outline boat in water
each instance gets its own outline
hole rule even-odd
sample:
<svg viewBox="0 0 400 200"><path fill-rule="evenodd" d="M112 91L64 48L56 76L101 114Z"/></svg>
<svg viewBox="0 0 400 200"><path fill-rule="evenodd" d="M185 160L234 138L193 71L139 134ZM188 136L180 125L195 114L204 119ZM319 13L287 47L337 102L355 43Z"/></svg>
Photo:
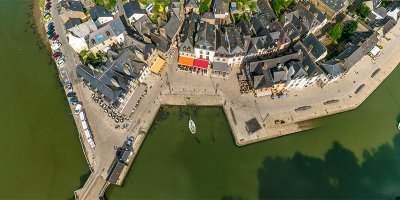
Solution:
<svg viewBox="0 0 400 200"><path fill-rule="evenodd" d="M193 120L190 118L189 123L189 129L193 135L194 134L196 133L196 126Z"/></svg>
<svg viewBox="0 0 400 200"><path fill-rule="evenodd" d="M398 126L399 131L400 129L400 122L399 122L397 128Z"/></svg>

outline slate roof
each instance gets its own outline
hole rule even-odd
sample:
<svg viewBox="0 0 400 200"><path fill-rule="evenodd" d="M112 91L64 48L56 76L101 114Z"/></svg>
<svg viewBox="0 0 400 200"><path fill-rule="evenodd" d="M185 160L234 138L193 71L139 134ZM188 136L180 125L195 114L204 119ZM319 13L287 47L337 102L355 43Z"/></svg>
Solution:
<svg viewBox="0 0 400 200"><path fill-rule="evenodd" d="M120 17L109 22L106 26L102 27L96 31L91 33L89 36L89 48L91 48L95 46L99 43L101 43L107 40L112 37L115 37L119 35L124 33L126 31L125 27L120 19Z"/></svg>
<svg viewBox="0 0 400 200"><path fill-rule="evenodd" d="M213 51L215 50L215 26L211 24L207 23L201 23L198 30L196 35L195 36L195 47L198 48L205 49Z"/></svg>
<svg viewBox="0 0 400 200"><path fill-rule="evenodd" d="M341 10L345 8L347 4L346 5L347 0L320 0L318 1L324 4L328 7L330 8L336 13L340 12Z"/></svg>
<svg viewBox="0 0 400 200"><path fill-rule="evenodd" d="M128 87L129 81L134 81L140 77L140 72L146 65L137 58L133 52L129 50L125 50L125 51L121 53L117 59L112 62L108 62L95 69L91 67L84 65L79 65L76 70L77 74L82 77L101 93L108 99L114 102L125 93L128 93L129 89Z"/></svg>
<svg viewBox="0 0 400 200"><path fill-rule="evenodd" d="M80 24L81 24L81 20L78 18L70 18L64 25L66 29L67 30Z"/></svg>
<svg viewBox="0 0 400 200"><path fill-rule="evenodd" d="M207 19L214 19L215 17L213 12L205 12L202 17L202 18Z"/></svg>
<svg viewBox="0 0 400 200"><path fill-rule="evenodd" d="M188 7L199 8L199 4L197 0L186 0L185 3L185 5L183 6Z"/></svg>
<svg viewBox="0 0 400 200"><path fill-rule="evenodd" d="M223 54L227 56L233 55L242 54L246 53L242 37L236 27L225 27L225 29L217 29L216 32L216 53Z"/></svg>
<svg viewBox="0 0 400 200"><path fill-rule="evenodd" d="M155 49L156 49L156 46L153 44L146 43L138 40L128 35L125 37L124 46L129 48L133 51L138 52L143 55L144 60L147 60Z"/></svg>
<svg viewBox="0 0 400 200"><path fill-rule="evenodd" d="M228 72L228 64L223 62L213 62L213 70L218 71L224 72Z"/></svg>
<svg viewBox="0 0 400 200"><path fill-rule="evenodd" d="M92 20L89 20L85 22L73 27L67 30L70 32L75 36L81 38L88 37L90 33L91 33L98 30L97 26L95 24Z"/></svg>
<svg viewBox="0 0 400 200"><path fill-rule="evenodd" d="M304 39L302 43L307 48L309 52L314 58L314 60L318 59L319 58L326 52L327 52L327 48L312 34L310 34Z"/></svg>
<svg viewBox="0 0 400 200"><path fill-rule="evenodd" d="M290 22L292 22L292 20L297 27L301 23L306 30L305 31L313 30L315 27L322 23L322 21L319 21L317 15L318 17L318 13L313 13L305 7L302 3L298 2L293 9L294 10L286 15L285 16L286 20Z"/></svg>
<svg viewBox="0 0 400 200"><path fill-rule="evenodd" d="M95 6L91 8L89 12L91 17L93 21L96 21L98 18L103 17L113 17L112 14L107 11L104 7L99 5L95 5Z"/></svg>
<svg viewBox="0 0 400 200"><path fill-rule="evenodd" d="M270 5L268 0L258 0L257 2L257 6L260 10L266 17L266 19L270 22L277 19L277 18L273 10Z"/></svg>
<svg viewBox="0 0 400 200"><path fill-rule="evenodd" d="M256 37L254 37L246 40L249 40L248 43L249 44L247 48L247 54L257 54L258 50L261 49L274 50L272 49L276 48L276 45L269 33L268 35Z"/></svg>
<svg viewBox="0 0 400 200"><path fill-rule="evenodd" d="M341 62L333 60L332 60L325 63L321 64L321 68L328 77L328 78L332 78L340 75L346 72L347 71L343 69L342 64Z"/></svg>
<svg viewBox="0 0 400 200"><path fill-rule="evenodd" d="M140 5L138 1L134 0L132 1L130 1L124 4L123 7L125 13L128 18L129 18L135 14L145 14L145 13L140 7Z"/></svg>
<svg viewBox="0 0 400 200"><path fill-rule="evenodd" d="M60 3L60 7L63 8L68 11L73 11L84 12L84 9L81 2L80 1L70 0L62 0Z"/></svg>
<svg viewBox="0 0 400 200"><path fill-rule="evenodd" d="M156 28L157 28L157 26L151 22L147 15L145 15L138 20L134 22L133 26L137 32L143 35L149 34L151 29Z"/></svg>
<svg viewBox="0 0 400 200"><path fill-rule="evenodd" d="M197 24L199 20L199 15L193 12L191 12L185 19L184 23L181 30L182 30L180 38L180 43L181 41L180 47L180 51L185 52L194 53L194 40Z"/></svg>
<svg viewBox="0 0 400 200"><path fill-rule="evenodd" d="M245 21L243 21L239 22L236 26L236 27L243 36L250 36L252 35L251 24L249 22Z"/></svg>
<svg viewBox="0 0 400 200"><path fill-rule="evenodd" d="M229 13L229 4L227 3L223 0L214 0L214 13L217 14L224 14Z"/></svg>
<svg viewBox="0 0 400 200"><path fill-rule="evenodd" d="M295 41L300 38L300 31L291 23L287 23L283 28L285 32L286 35L293 41Z"/></svg>
<svg viewBox="0 0 400 200"><path fill-rule="evenodd" d="M166 24L162 27L165 31L167 36L171 39L173 39L173 38L179 30L180 22L180 21L177 16L173 15L172 15Z"/></svg>
<svg viewBox="0 0 400 200"><path fill-rule="evenodd" d="M264 36L270 33L269 32L268 28L270 23L270 21L268 21L265 14L256 14L255 16L254 14L251 20L251 23L254 34L254 35L259 36Z"/></svg>
<svg viewBox="0 0 400 200"><path fill-rule="evenodd" d="M357 38L353 40L352 45L344 51L338 56L336 58L337 60L341 60L343 63L343 67L347 70L348 70L355 64L365 55L371 51L373 47L377 44L378 40L377 36L377 32L373 31L361 33L360 34Z"/></svg>
<svg viewBox="0 0 400 200"><path fill-rule="evenodd" d="M320 68L314 61L314 60L310 55L307 48L303 43L299 41L293 46L293 50L294 52L298 52L301 51L300 55L300 59L303 66L305 70L309 77L312 77L317 76L323 73Z"/></svg>

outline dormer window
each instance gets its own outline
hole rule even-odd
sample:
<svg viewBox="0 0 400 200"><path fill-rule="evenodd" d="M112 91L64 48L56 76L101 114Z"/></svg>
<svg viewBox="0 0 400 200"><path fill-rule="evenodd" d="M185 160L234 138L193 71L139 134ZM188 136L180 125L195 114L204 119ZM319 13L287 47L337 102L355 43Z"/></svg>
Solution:
<svg viewBox="0 0 400 200"><path fill-rule="evenodd" d="M109 31L106 31L106 34L109 38L111 35Z"/></svg>
<svg viewBox="0 0 400 200"><path fill-rule="evenodd" d="M91 39L91 43L94 44L96 44L96 41L93 39Z"/></svg>

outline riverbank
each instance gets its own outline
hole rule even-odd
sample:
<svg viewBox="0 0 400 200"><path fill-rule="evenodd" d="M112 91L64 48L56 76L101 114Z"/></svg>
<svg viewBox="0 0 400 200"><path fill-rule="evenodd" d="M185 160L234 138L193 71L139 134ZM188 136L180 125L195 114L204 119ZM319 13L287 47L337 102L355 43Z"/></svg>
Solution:
<svg viewBox="0 0 400 200"><path fill-rule="evenodd" d="M40 46L42 50L43 51L49 53L51 52L50 44L47 37L47 34L44 28L43 14L42 13L45 0L33 0L33 3L31 11L32 13L33 19L32 17L34 28L33 26L34 32L40 42ZM51 59L52 61L51 57L48 59Z"/></svg>

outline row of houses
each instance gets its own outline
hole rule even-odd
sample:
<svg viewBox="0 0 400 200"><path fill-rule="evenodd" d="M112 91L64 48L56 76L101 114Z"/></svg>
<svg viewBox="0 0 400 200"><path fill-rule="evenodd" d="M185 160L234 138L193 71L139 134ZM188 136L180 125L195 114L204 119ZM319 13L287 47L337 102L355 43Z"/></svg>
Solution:
<svg viewBox="0 0 400 200"><path fill-rule="evenodd" d="M213 8L214 12L207 12L199 14L198 7L198 2L195 0L189 0L185 2L185 8L186 16L180 33L178 38L179 48L179 54L178 65L180 69L195 71L201 70L210 71L214 74L228 74L233 66L238 66L242 63L251 60L266 58L271 58L283 53L301 39L309 36L314 37L312 33L323 27L327 22L327 18L312 4L308 2L304 3L298 3L291 12L284 13L283 21L278 20L270 6L267 0L261 0L257 1L257 5L259 12L250 16L249 20L232 23L229 7L225 1L215 1ZM322 46L316 39L312 43L319 43L307 45L307 42L311 43L311 39L306 41L306 48L313 48L312 52L316 52L315 59L320 60L326 53L326 48L316 48Z"/></svg>
<svg viewBox="0 0 400 200"><path fill-rule="evenodd" d="M61 0L59 12L65 24L66 33L69 44L77 53L84 56L83 52L97 56L102 55L103 59L100 63L92 64L88 63L77 66L76 72L78 77L93 91L107 102L117 111L122 114L129 116L147 90L147 80L150 74L159 74L162 69L165 65L165 58L170 48L176 34L180 26L180 20L176 14L180 14L180 6L179 2L174 2L169 5L167 13L168 21L159 20L158 24L151 23L146 11L140 7L139 1L128 1L123 6L124 13L116 14L112 14L102 6L97 5L87 8L89 15L85 15L85 10L80 1L74 0Z"/></svg>

